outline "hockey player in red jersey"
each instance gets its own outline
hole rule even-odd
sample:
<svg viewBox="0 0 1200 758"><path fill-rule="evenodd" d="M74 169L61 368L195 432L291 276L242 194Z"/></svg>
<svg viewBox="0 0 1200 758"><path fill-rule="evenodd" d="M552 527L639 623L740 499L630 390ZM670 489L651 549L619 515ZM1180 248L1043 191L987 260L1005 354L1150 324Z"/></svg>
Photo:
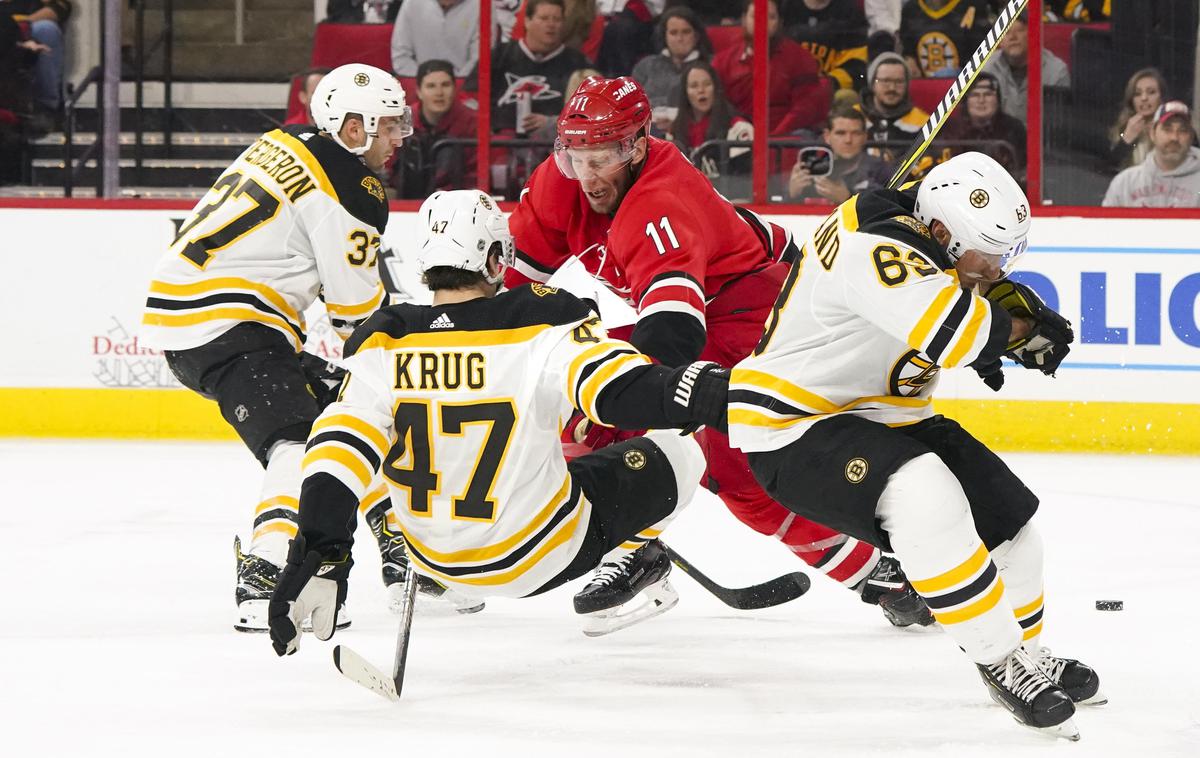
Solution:
<svg viewBox="0 0 1200 758"><path fill-rule="evenodd" d="M661 363L676 367L702 358L731 366L751 353L788 270L790 234L725 200L672 144L649 136L650 104L640 85L634 79L591 77L580 86L560 115L555 153L534 171L509 222L517 245L517 260L505 279L509 288L530 281L544 282L574 254L598 278L637 309L638 317L628 341ZM772 500L756 482L742 452L730 448L726 434L708 428L699 436L708 461L707 483L739 520L761 533L779 539L807 563L881 607L893 625L932 624L932 616L904 578L897 562L868 544L803 519ZM583 613L631 563L627 556L601 567L575 599L576 610ZM575 439L595 446L613 438L606 429L573 430Z"/></svg>

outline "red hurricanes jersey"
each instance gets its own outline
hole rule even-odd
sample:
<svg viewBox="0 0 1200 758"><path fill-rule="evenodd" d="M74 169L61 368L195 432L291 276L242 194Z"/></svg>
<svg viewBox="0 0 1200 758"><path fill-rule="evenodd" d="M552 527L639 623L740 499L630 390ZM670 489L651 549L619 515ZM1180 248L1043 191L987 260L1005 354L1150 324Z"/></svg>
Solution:
<svg viewBox="0 0 1200 758"><path fill-rule="evenodd" d="M613 216L592 211L578 182L562 176L551 156L534 171L509 222L519 253L505 280L509 288L530 281L544 281L572 255L640 312L636 331L646 333L651 318L659 324L651 343L659 343L671 333L700 331L699 347L703 345L706 306L728 282L764 267L780 255L790 239L783 229L764 223L750 212L737 209L670 143L650 137L647 161ZM665 355L636 339L636 346L667 363Z"/></svg>

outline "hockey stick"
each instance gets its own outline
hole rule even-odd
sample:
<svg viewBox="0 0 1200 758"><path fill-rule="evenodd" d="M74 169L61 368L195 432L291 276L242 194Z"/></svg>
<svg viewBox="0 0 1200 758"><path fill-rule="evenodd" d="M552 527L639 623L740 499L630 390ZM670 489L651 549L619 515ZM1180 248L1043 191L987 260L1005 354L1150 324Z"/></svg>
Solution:
<svg viewBox="0 0 1200 758"><path fill-rule="evenodd" d="M341 645L335 646L333 653L334 662L339 672L351 680L392 701L399 701L402 690L409 640L414 610L417 585L416 576L410 561L405 574L405 591L400 611L400 624L397 636L392 675L390 680L385 674L348 647Z"/></svg>
<svg viewBox="0 0 1200 758"><path fill-rule="evenodd" d="M805 573L793 572L762 583L742 588L727 588L716 583L669 546L663 543L665 549L672 562L690 576L705 589L727 605L739 610L751 610L771 607L794 600L807 592L810 586L810 579Z"/></svg>
<svg viewBox="0 0 1200 758"><path fill-rule="evenodd" d="M944 97L922 128L920 136L914 142L901 161L896 172L887 184L887 188L896 188L903 183L916 163L926 151L948 118L957 106L986 63L998 47L1000 41L1011 27L1013 23L1028 4L1028 0L1009 0L985 38L960 72Z"/></svg>

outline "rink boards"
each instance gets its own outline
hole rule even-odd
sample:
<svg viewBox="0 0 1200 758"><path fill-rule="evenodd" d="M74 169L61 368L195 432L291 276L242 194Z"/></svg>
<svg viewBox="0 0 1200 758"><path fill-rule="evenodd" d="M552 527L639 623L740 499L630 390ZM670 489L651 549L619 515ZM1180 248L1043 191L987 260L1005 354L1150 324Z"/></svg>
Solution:
<svg viewBox="0 0 1200 758"><path fill-rule="evenodd" d="M1200 453L1200 221L1055 218L1038 218L1018 277L1074 323L1078 340L1055 380L1008 365L1003 392L993 395L970 370L943 372L937 408L1002 450ZM0 281L5 282L5 358L0 364L0 436L112 437L198 439L232 439L213 404L179 388L160 355L138 343L138 326L151 270L187 211L20 209L0 208ZM393 271L416 300L426 296L404 255L418 233L414 213L393 213L384 240L402 259ZM310 326L310 350L334 360L340 346L317 312ZM820 216L771 216L803 237L817 225Z"/></svg>

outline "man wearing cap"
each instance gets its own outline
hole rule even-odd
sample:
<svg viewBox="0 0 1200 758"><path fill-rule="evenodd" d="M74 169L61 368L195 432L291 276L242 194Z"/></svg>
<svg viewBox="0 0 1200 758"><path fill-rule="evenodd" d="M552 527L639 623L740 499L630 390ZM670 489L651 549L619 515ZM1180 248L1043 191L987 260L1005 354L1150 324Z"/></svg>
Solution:
<svg viewBox="0 0 1200 758"><path fill-rule="evenodd" d="M884 141L903 143L894 150L886 150L879 154L886 160L892 160L891 152L902 152L919 132L930 114L913 105L909 96L909 71L903 56L893 52L886 52L873 59L867 69L867 84L862 93L862 110L867 122L868 140L880 142Z"/></svg>
<svg viewBox="0 0 1200 758"><path fill-rule="evenodd" d="M1170 101L1158 107L1154 116L1151 136L1152 150L1142 163L1124 170L1112 180L1102 204L1107 207L1200 207L1200 149L1193 146L1195 135L1191 125L1190 112L1187 105L1179 101Z"/></svg>

